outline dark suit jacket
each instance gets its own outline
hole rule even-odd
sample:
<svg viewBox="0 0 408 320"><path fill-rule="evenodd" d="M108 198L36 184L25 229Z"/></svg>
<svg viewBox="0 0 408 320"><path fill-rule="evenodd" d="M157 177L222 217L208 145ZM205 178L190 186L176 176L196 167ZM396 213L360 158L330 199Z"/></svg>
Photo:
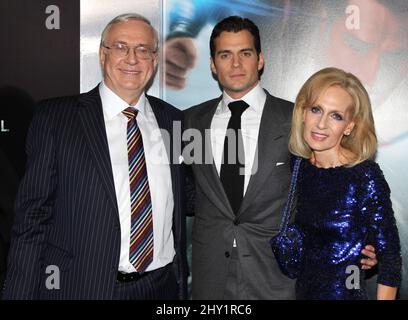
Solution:
<svg viewBox="0 0 408 320"><path fill-rule="evenodd" d="M30 299L34 298L65 299L112 299L118 270L120 250L120 224L101 102L98 87L91 91L77 96L51 99L42 103L30 127L27 143L28 163L27 170L20 187L16 202L16 214L8 263L8 269L3 299ZM179 285L179 297L184 298L186 294L186 283L187 269L185 251L184 170L178 163L170 165L174 199L174 210L173 227L176 255L174 266ZM163 101L147 95L160 128L166 129L172 137L173 121L181 119L181 112ZM60 272L60 290L47 290L46 283L47 274L45 268L49 265L59 266Z"/></svg>
<svg viewBox="0 0 408 320"><path fill-rule="evenodd" d="M10 233L14 214L14 210L13 206L18 187L19 178L15 170L4 152L0 148L0 288L2 288L6 272L6 263L10 240Z"/></svg>
<svg viewBox="0 0 408 320"><path fill-rule="evenodd" d="M196 188L195 215L192 238L192 277L193 299L223 299L228 277L233 238L237 240L238 256L238 263L242 271L242 283L245 299L294 299L294 281L284 276L281 272L269 245L269 239L278 232L289 187L290 173L288 142L293 104L287 101L274 97L268 93L260 124L257 152L258 153L257 170L250 180L240 209L237 216L234 215L214 164L192 164ZM201 132L203 137L205 129L210 129L212 119L221 97L191 108L185 111L185 129L195 128ZM205 152L211 152L211 141L207 139L207 148Z"/></svg>

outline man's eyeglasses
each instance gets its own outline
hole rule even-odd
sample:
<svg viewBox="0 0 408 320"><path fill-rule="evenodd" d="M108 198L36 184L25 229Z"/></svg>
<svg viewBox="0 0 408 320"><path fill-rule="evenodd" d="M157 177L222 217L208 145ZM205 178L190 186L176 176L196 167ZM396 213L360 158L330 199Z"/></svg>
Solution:
<svg viewBox="0 0 408 320"><path fill-rule="evenodd" d="M127 57L131 49L133 49L133 51L137 58L145 60L150 59L152 58L157 51L157 49L154 50L148 47L141 45L133 46L129 46L125 44L120 43L116 43L109 46L103 45L103 47L111 51L114 56L121 58Z"/></svg>

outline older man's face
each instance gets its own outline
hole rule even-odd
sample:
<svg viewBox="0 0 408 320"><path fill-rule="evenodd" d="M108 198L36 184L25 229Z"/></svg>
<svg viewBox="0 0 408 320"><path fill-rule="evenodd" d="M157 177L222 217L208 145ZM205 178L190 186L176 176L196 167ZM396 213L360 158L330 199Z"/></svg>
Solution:
<svg viewBox="0 0 408 320"><path fill-rule="evenodd" d="M136 103L141 94L144 92L146 86L153 75L157 62L157 54L153 53L149 58L141 58L137 56L136 51L131 49L127 55L120 54L119 50L113 48L119 44L123 44L131 47L138 46L142 46L149 50L154 51L156 45L154 33L151 27L143 21L129 20L124 22L120 22L112 25L104 41L103 45L112 49L101 46L100 51L100 60L104 75L104 80L106 85L119 96L131 105Z"/></svg>

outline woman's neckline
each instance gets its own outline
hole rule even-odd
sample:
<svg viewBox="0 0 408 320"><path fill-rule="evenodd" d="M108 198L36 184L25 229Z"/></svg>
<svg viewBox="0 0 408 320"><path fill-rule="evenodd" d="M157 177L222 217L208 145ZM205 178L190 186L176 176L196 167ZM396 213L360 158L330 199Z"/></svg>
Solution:
<svg viewBox="0 0 408 320"><path fill-rule="evenodd" d="M317 170L324 171L336 171L340 170L347 169L355 168L368 161L369 160L365 160L356 164L352 166L349 166L349 164L344 164L331 167L326 167L328 168L323 167L319 167L314 164L309 160L311 159L305 159L305 162L311 167Z"/></svg>

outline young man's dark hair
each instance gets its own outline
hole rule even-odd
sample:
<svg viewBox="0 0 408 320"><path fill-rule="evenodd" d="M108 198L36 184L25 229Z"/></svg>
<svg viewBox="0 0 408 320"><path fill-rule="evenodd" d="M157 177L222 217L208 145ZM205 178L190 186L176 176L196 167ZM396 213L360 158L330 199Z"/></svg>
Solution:
<svg viewBox="0 0 408 320"><path fill-rule="evenodd" d="M256 50L258 55L260 54L261 50L261 44L259 32L258 28L251 20L237 16L231 16L224 19L217 23L212 32L210 39L210 52L213 59L215 58L215 39L220 36L221 32L232 32L236 33L243 30L247 30L252 34L254 42L254 46Z"/></svg>

